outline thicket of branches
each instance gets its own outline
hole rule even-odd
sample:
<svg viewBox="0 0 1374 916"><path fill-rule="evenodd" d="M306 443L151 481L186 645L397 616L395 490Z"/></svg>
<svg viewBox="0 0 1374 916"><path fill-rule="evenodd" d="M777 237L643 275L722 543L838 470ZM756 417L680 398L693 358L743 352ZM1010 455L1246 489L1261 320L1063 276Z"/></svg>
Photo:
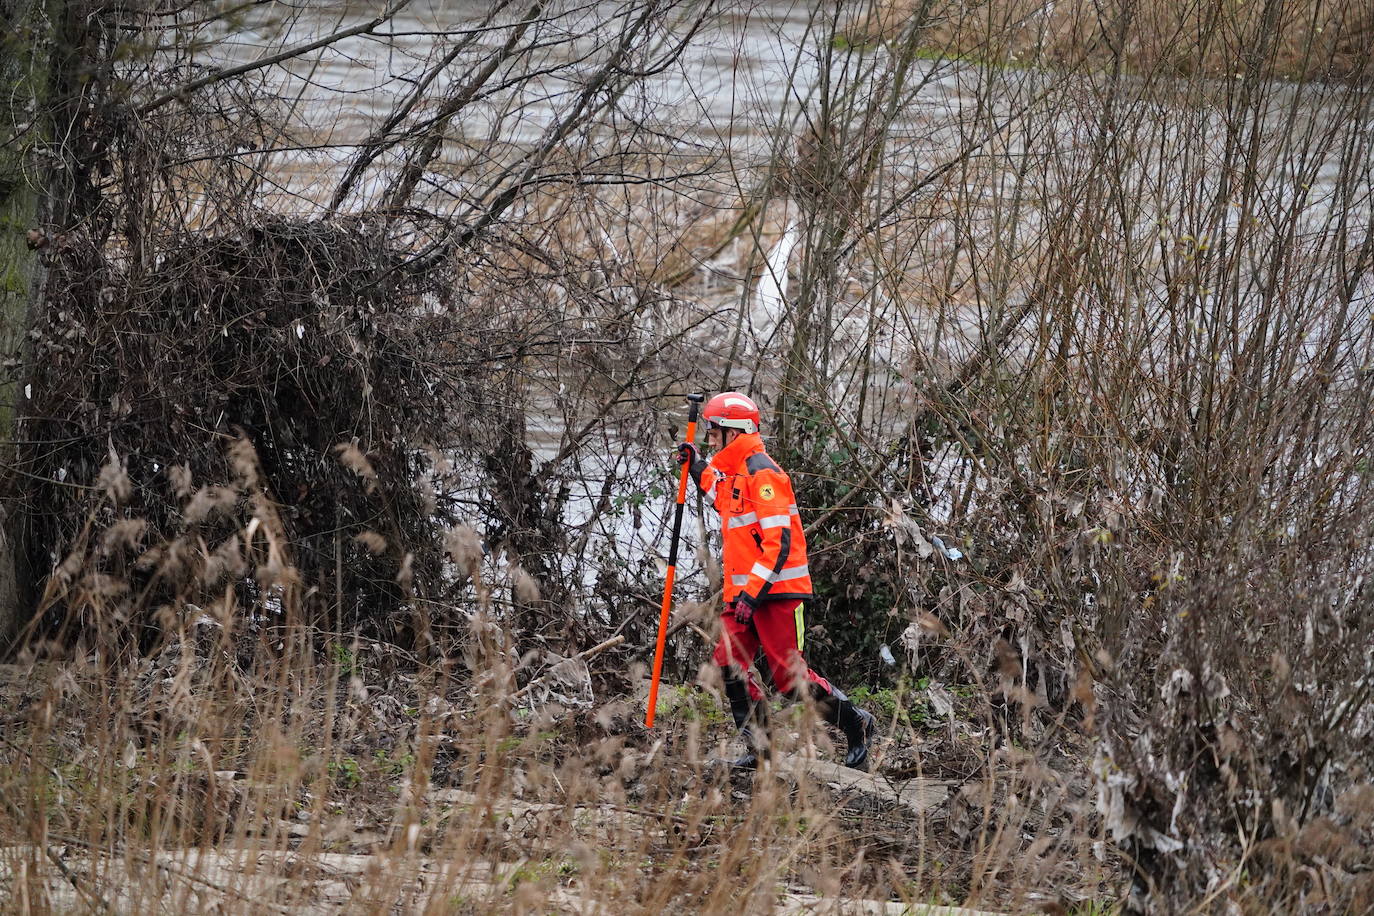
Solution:
<svg viewBox="0 0 1374 916"><path fill-rule="evenodd" d="M119 582L130 634L156 643L155 623L144 615L172 602L213 603L226 595L244 608L261 607L282 569L263 582L250 574L260 545L239 540L246 505L259 498L276 504L289 567L313 588L306 618L350 630L363 625L413 643L415 623L402 609L419 582L422 595L438 586L446 512L418 485L435 470L429 456L454 423L444 404L462 389L435 374L441 340L421 305L441 281L436 275L417 280L399 269L405 256L359 225L264 220L231 236L188 236L171 241L153 269L134 275L83 238L67 237L50 270L48 308L33 330L32 404L24 469L34 482L24 493L39 564L56 560L75 577L52 584L44 598L47 626L69 623L67 612L83 610L101 582ZM222 574L206 576L206 565L218 563Z"/></svg>
<svg viewBox="0 0 1374 916"><path fill-rule="evenodd" d="M76 90L55 77L50 110L60 145L51 181L53 220L30 236L47 268L23 360L12 367L26 394L14 475L13 512L26 518L39 633L79 634L95 604L125 623L144 646L157 642L156 612L224 588L225 616L281 610L280 571L254 578L256 545L241 537L257 499L272 505L303 620L338 631L362 630L415 646L449 623L473 584L444 564L444 534L460 521L482 531L481 550L502 559L512 628L577 641L605 624L578 612L561 552L577 540L560 516L569 461L586 440L615 425L618 401L646 402L645 385L664 387L665 340L644 349L643 315L663 312L668 297L649 282L656 264L608 258L592 225L605 201L577 189L673 179L649 126L614 129L636 103L631 90L675 61L710 8L680 17L672 5L627 5L607 21L585 10L497 9L465 31L427 34L416 81L368 136L344 145L300 118L314 84L283 69L315 49L327 56L355 37L395 29L400 3L357 25L239 63L216 56L246 22L242 10L203 18L154 6L74 14L52 38L60 60L88 74ZM535 401L563 413L565 431L551 462L534 458L526 419ZM443 148L459 122L487 121L494 135L470 155ZM570 395L543 402L546 381L565 389L569 371L582 373ZM531 92L547 93L546 107L534 118L525 109ZM304 186L290 189L275 174L304 168ZM529 131L529 144L503 146L497 134ZM249 484L235 458L250 453L257 468ZM309 176L315 168L334 182L325 194ZM587 35L603 35L611 44L580 48ZM251 26L295 34L269 18Z"/></svg>

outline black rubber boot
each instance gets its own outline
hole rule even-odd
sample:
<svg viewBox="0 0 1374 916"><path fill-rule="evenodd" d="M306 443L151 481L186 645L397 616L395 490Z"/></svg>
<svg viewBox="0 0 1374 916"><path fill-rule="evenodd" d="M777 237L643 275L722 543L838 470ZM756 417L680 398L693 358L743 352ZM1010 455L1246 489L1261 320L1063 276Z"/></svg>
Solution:
<svg viewBox="0 0 1374 916"><path fill-rule="evenodd" d="M828 694L818 683L815 687L817 707L827 722L840 728L845 734L848 744L844 766L866 773L869 769L870 747L878 732L877 720L873 715L854 705L840 689L832 688Z"/></svg>
<svg viewBox="0 0 1374 916"><path fill-rule="evenodd" d="M750 698L746 681L735 674L732 668L722 668L721 672L732 717L746 746L745 753L730 762L731 767L737 769L757 769L761 760L766 760L769 755L767 709L764 702L756 703Z"/></svg>

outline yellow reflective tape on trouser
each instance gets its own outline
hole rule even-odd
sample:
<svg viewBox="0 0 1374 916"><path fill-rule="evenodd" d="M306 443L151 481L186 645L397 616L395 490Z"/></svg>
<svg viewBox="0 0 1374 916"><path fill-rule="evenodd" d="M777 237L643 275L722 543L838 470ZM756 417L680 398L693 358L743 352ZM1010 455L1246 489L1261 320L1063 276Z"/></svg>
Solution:
<svg viewBox="0 0 1374 916"><path fill-rule="evenodd" d="M794 612L796 631L796 640L798 652L803 651L805 638L804 609L804 601L799 601Z"/></svg>

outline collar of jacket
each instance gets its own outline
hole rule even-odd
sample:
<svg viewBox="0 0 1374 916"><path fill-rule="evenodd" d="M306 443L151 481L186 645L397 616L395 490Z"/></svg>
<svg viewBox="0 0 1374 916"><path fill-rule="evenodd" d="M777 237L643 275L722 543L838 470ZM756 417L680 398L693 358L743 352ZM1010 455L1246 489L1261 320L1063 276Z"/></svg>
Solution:
<svg viewBox="0 0 1374 916"><path fill-rule="evenodd" d="M749 456L765 449L760 435L756 433L741 434L718 452L712 459L710 463L718 472L728 475L743 473Z"/></svg>

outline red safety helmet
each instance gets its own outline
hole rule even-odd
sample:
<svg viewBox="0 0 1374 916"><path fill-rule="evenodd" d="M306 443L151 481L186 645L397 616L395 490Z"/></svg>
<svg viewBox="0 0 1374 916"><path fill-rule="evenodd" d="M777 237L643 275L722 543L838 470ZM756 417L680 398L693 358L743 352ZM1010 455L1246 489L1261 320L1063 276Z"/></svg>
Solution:
<svg viewBox="0 0 1374 916"><path fill-rule="evenodd" d="M745 434L758 432L760 424L760 412L754 401L746 396L737 392L726 392L713 396L703 408L702 415L709 425L740 430Z"/></svg>

